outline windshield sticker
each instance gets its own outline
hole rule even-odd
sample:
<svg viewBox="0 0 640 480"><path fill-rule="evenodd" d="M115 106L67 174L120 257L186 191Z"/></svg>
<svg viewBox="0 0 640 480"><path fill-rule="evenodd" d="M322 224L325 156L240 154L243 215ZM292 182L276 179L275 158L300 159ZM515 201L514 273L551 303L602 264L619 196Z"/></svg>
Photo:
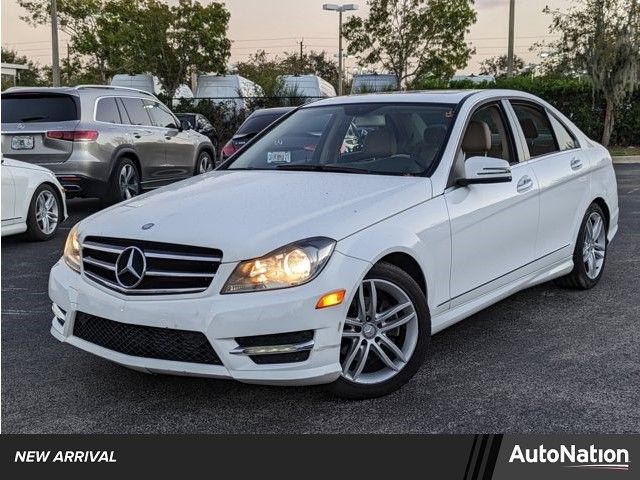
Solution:
<svg viewBox="0 0 640 480"><path fill-rule="evenodd" d="M271 164L275 164L290 163L291 161L291 152L287 151L277 151L275 152L267 152L267 163Z"/></svg>

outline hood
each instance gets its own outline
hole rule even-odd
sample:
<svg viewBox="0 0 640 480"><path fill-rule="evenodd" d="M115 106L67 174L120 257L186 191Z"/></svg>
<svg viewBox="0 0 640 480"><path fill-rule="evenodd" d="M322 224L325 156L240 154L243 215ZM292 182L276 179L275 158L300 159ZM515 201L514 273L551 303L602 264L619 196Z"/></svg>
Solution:
<svg viewBox="0 0 640 480"><path fill-rule="evenodd" d="M212 172L170 185L119 204L87 218L79 227L81 238L91 235L147 240L215 248L223 250L223 263L258 257L289 243L314 236L324 236L339 240L412 206L431 198L431 184L429 178L320 172L248 171L225 170ZM154 223L151 229L142 230L142 225Z"/></svg>

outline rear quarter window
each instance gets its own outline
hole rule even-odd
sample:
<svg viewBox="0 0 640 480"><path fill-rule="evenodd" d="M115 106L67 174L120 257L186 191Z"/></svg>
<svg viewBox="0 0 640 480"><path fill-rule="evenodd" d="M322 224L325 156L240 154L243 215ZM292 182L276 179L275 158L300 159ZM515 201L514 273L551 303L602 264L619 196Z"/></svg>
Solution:
<svg viewBox="0 0 640 480"><path fill-rule="evenodd" d="M3 94L1 102L1 119L2 123L27 123L50 122L61 122L78 120L80 115L78 103L71 95L57 94Z"/></svg>
<svg viewBox="0 0 640 480"><path fill-rule="evenodd" d="M103 98L98 100L96 108L96 120L98 121L117 124L122 123L119 110L118 109L115 98L111 97L109 98Z"/></svg>

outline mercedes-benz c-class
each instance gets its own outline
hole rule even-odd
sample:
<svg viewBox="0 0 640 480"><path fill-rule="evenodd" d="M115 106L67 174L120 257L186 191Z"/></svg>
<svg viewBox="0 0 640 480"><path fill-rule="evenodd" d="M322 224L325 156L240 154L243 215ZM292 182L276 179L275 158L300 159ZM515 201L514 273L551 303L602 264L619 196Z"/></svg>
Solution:
<svg viewBox="0 0 640 480"><path fill-rule="evenodd" d="M117 363L146 372L193 375L269 384L328 384L335 393L352 399L385 395L408 382L424 362L432 335L519 290L555 279L559 286L586 290L596 285L603 275L608 247L618 228L617 186L609 152L583 134L567 117L546 102L523 92L500 90L361 95L321 100L293 111L262 132L216 170L131 199L85 219L70 231L62 258L52 269L48 288L55 314L50 331L57 339Z"/></svg>

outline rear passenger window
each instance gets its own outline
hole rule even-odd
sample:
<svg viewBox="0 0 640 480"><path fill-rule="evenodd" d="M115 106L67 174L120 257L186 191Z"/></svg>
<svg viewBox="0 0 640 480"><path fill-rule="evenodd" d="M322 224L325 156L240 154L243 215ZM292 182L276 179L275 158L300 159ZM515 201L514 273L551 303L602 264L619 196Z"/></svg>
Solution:
<svg viewBox="0 0 640 480"><path fill-rule="evenodd" d="M151 120L143 104L142 99L136 98L130 98L124 97L120 100L123 102L126 111L130 120L131 124L136 125L152 126Z"/></svg>
<svg viewBox="0 0 640 480"><path fill-rule="evenodd" d="M518 119L528 147L530 156L532 158L548 154L559 151L554 134L549 118L544 110L536 106L525 104L512 103L512 106Z"/></svg>
<svg viewBox="0 0 640 480"><path fill-rule="evenodd" d="M550 115L549 118L555 132L559 148L561 151L573 149L579 147L575 138L565 126L557 119L552 115Z"/></svg>
<svg viewBox="0 0 640 480"><path fill-rule="evenodd" d="M122 122L118 108L116 104L115 98L111 97L109 98L105 98L99 99L97 104L96 111L96 120L98 121L117 124L122 123Z"/></svg>
<svg viewBox="0 0 640 480"><path fill-rule="evenodd" d="M153 121L155 126L171 129L177 129L176 121L173 115L164 107L159 103L147 100L144 100L144 104L145 108L149 113Z"/></svg>

